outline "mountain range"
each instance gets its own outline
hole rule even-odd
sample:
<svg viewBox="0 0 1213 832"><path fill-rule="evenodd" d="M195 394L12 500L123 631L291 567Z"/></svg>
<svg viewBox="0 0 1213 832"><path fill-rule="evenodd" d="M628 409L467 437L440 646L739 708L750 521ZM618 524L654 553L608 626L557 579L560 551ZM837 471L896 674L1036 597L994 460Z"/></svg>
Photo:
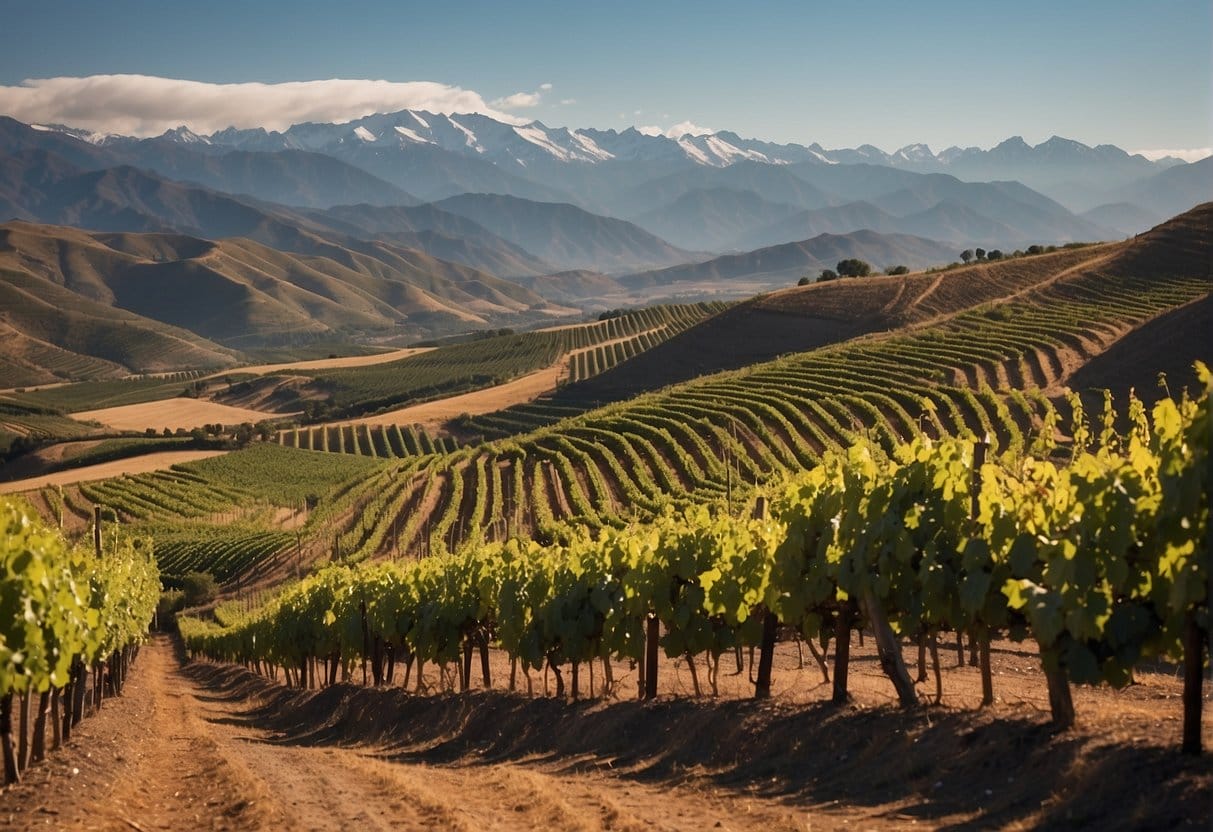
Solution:
<svg viewBox="0 0 1213 832"><path fill-rule="evenodd" d="M154 140L186 145L215 152L235 150L266 151L294 150L319 152L351 161L366 158L371 147L382 157L409 148L424 147L489 162L502 171L541 181L554 164L589 164L635 162L722 167L745 161L773 164L871 164L923 173L948 173L967 181L1017 180L1079 210L1088 210L1113 190L1183 162L1171 156L1152 161L1109 144L1092 147L1057 135L1033 147L1016 135L989 149L953 146L936 153L924 144L911 144L889 153L867 143L856 148L827 149L818 144L776 143L742 137L731 131L667 136L630 128L623 131L550 127L538 122L511 125L480 114L445 114L406 110L395 113L374 115L341 124L301 123L281 132L231 128L203 137L181 126ZM50 127L109 148L125 148L143 141L120 136L95 134L56 126Z"/></svg>
<svg viewBox="0 0 1213 832"><path fill-rule="evenodd" d="M11 295L15 273L28 294L33 276L49 282L48 296L88 285L81 297L95 319L98 303L154 322L194 356L193 364L223 364L245 345L337 335L433 334L470 327L511 325L686 293L736 295L780 286L854 256L879 268L897 264L917 267L952 261L963 248L1012 248L1125 237L1193 206L1213 191L1213 158L1190 164L1174 159L1151 161L1106 145L1093 148L1058 137L1033 147L1016 137L988 150L950 148L937 154L918 144L888 154L868 145L844 150L745 139L732 132L671 137L637 131L553 128L538 123L512 124L482 116L405 111L336 124L298 124L282 132L230 128L204 137L182 127L153 138L100 135L55 125L28 125L0 115L0 221L10 220L0 251ZM74 347L25 321L18 329L49 349ZM96 372L151 366L145 359L93 353L109 364ZM112 268L81 284L72 270L96 259ZM44 240L32 250L72 252L66 261L30 254L32 239ZM223 314L208 299L227 298L234 312ZM173 297L191 308L170 310Z"/></svg>

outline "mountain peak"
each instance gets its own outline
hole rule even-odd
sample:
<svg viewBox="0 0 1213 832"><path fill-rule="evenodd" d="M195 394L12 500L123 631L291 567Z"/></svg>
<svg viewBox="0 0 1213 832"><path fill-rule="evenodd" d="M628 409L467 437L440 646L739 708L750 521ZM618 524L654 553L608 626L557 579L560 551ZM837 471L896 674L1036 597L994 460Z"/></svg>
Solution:
<svg viewBox="0 0 1213 832"><path fill-rule="evenodd" d="M161 139L186 144L211 144L210 140L197 134L183 124L177 127L167 130L157 138Z"/></svg>

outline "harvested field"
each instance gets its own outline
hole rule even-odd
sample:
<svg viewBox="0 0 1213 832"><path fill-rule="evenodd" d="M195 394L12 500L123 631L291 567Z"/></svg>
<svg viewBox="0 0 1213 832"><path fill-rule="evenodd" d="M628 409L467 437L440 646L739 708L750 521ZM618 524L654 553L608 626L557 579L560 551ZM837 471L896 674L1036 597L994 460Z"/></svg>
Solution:
<svg viewBox="0 0 1213 832"><path fill-rule="evenodd" d="M234 424L259 421L275 415L252 410L224 405L213 402L186 398L175 398L164 400L82 412L73 414L73 418L81 420L94 420L115 429L141 431L150 428L160 431L164 428L189 430L210 423Z"/></svg>
<svg viewBox="0 0 1213 832"><path fill-rule="evenodd" d="M213 378L236 374L253 374L262 375L287 371L303 371L368 366L399 360L428 351L433 348L403 348L377 354L320 359L294 362L236 367L213 374L205 378Z"/></svg>

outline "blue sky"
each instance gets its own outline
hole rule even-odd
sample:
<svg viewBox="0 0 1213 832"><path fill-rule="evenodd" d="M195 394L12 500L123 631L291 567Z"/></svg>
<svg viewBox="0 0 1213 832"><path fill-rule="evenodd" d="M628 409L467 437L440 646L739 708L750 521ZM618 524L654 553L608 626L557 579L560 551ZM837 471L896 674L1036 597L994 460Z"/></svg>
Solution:
<svg viewBox="0 0 1213 832"><path fill-rule="evenodd" d="M107 113L137 102L143 131L176 117L172 89L129 84L106 98L79 86L35 93L19 90L26 79L127 74L221 84L346 78L433 82L478 96L488 110L556 125L609 127L695 125L778 141L820 142L830 148L869 142L887 150L922 140L938 150L951 144L989 146L1015 133L1035 144L1056 133L1091 144L1109 142L1131 149L1193 148L1213 146L1213 5L1206 0L1160 0L1156 2L796 2L616 2L592 4L541 1L436 3L230 2L0 2L5 28L0 60L0 112L72 116L102 124ZM275 91L271 87L259 109L275 110Z"/></svg>

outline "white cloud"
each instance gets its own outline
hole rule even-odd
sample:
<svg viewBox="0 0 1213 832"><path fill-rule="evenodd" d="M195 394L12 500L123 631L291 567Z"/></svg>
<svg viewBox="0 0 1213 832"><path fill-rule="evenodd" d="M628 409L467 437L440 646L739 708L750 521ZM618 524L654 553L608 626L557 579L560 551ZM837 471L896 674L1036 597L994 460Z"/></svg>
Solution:
<svg viewBox="0 0 1213 832"><path fill-rule="evenodd" d="M520 92L494 100L491 105L507 110L529 108L535 107L539 105L544 94L551 91L554 86L550 83L543 83L533 92Z"/></svg>
<svg viewBox="0 0 1213 832"><path fill-rule="evenodd" d="M515 109L535 107L540 103L541 97L541 92L523 93L519 92L494 100L492 105L506 109Z"/></svg>
<svg viewBox="0 0 1213 832"><path fill-rule="evenodd" d="M577 100L573 98L566 98L568 99L563 99L559 102L562 106L566 106L575 105L577 102Z"/></svg>
<svg viewBox="0 0 1213 832"><path fill-rule="evenodd" d="M1156 160L1164 157L1171 156L1181 159L1187 162L1194 162L1213 155L1213 147L1205 147L1203 148L1175 149L1149 149L1129 151L1134 154L1139 154L1150 160Z"/></svg>
<svg viewBox="0 0 1213 832"><path fill-rule="evenodd" d="M687 134L696 135L707 135L715 133L716 129L702 127L689 121L683 121L672 126L666 131L665 136L672 138L679 138Z"/></svg>
<svg viewBox="0 0 1213 832"><path fill-rule="evenodd" d="M414 109L445 113L480 113L514 124L522 122L486 103L478 92L429 81L394 82L383 80L337 79L272 83L253 82L221 84L138 75L98 75L25 80L15 86L0 86L0 112L27 123L61 123L90 130L140 136L156 135L184 123L197 133L209 133L231 126L243 128L261 126L275 131L306 121L342 123L375 113Z"/></svg>

